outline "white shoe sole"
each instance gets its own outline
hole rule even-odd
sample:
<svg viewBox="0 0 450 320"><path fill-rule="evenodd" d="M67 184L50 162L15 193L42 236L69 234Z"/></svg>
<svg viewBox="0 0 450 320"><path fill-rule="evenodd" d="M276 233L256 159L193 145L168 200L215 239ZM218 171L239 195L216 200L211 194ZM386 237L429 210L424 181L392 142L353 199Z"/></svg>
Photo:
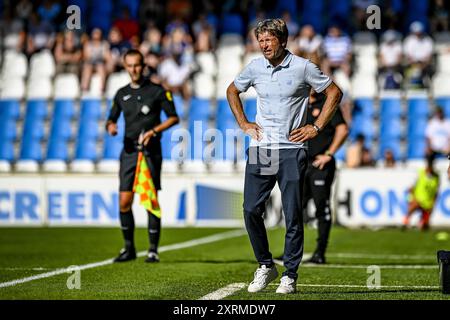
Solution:
<svg viewBox="0 0 450 320"><path fill-rule="evenodd" d="M254 288L254 289L249 286L248 288L248 292L250 293L254 293L259 292L263 290L267 287L269 283L273 281L277 278L279 274L277 270L275 268L275 275L269 280L268 281L264 287L260 288Z"/></svg>

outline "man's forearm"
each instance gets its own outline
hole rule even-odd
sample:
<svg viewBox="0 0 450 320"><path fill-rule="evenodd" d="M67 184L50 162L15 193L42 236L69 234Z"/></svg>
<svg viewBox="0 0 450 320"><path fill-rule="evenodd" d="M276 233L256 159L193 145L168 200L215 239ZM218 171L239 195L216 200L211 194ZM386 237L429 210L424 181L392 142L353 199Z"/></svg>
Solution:
<svg viewBox="0 0 450 320"><path fill-rule="evenodd" d="M248 121L243 110L243 106L241 101L239 97L239 93L240 93L235 86L233 82L228 88L227 91L227 98L228 102L237 122L240 127Z"/></svg>
<svg viewBox="0 0 450 320"><path fill-rule="evenodd" d="M179 118L175 116L171 116L165 121L158 125L153 128L153 130L157 132L157 133L162 132L179 123Z"/></svg>
<svg viewBox="0 0 450 320"><path fill-rule="evenodd" d="M348 135L348 128L346 124L341 124L336 127L336 128L334 136L331 144L328 150L333 156L342 145L345 141Z"/></svg>
<svg viewBox="0 0 450 320"><path fill-rule="evenodd" d="M332 83L330 87L326 89L325 93L327 97L321 112L318 118L314 124L318 126L318 127L322 129L329 123L338 107L338 103L339 104L342 97L342 93L338 87ZM329 88L332 86L334 88Z"/></svg>

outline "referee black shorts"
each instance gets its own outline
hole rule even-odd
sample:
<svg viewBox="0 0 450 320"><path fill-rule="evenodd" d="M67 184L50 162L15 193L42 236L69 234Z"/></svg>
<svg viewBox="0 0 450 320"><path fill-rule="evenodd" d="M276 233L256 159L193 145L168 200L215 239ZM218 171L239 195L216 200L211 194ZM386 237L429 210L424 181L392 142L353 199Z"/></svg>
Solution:
<svg viewBox="0 0 450 320"><path fill-rule="evenodd" d="M121 153L120 158L120 166L119 175L120 185L119 189L121 193L122 191L126 192L129 191L129 192L133 191L133 187L138 157L138 151L133 151L129 152L124 149ZM156 190L161 190L161 185L160 180L162 161L162 155L159 153L150 153L145 150L144 149L144 153L153 181Z"/></svg>

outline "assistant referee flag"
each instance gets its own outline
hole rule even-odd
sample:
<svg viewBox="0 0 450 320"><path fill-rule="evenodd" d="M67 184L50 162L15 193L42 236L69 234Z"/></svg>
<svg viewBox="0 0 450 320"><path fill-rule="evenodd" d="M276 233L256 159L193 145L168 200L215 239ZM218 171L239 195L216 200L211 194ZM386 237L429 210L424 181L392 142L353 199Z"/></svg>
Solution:
<svg viewBox="0 0 450 320"><path fill-rule="evenodd" d="M145 156L141 150L138 155L138 159L133 188L133 192L139 193L140 198L140 203L144 206L146 210L155 215L156 217L161 218L161 211L158 200L156 191L151 174L146 161Z"/></svg>

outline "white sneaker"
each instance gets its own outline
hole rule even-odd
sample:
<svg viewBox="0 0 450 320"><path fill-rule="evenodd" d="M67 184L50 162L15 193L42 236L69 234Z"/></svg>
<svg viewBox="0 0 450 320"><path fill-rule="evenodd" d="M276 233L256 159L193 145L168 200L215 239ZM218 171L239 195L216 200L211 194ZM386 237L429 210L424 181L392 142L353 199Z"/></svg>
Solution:
<svg viewBox="0 0 450 320"><path fill-rule="evenodd" d="M272 268L268 268L267 266L263 265L255 271L253 280L248 287L248 292L255 293L253 292L258 292L266 288L269 283L274 280L278 277L278 272L275 265L274 264Z"/></svg>
<svg viewBox="0 0 450 320"><path fill-rule="evenodd" d="M280 284L276 291L276 293L286 294L295 293L296 291L296 280L291 278L287 276L283 276L280 280Z"/></svg>

